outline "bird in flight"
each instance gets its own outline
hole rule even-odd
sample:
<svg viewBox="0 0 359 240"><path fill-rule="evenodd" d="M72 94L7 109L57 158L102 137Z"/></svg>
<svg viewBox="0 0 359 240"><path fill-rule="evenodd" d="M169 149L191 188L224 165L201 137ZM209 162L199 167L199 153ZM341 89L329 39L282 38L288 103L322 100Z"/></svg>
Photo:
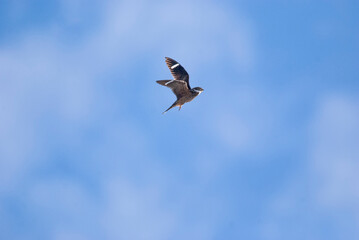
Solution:
<svg viewBox="0 0 359 240"><path fill-rule="evenodd" d="M162 113L165 113L174 107L179 106L179 111L182 106L186 103L191 101L201 93L203 92L203 89L199 87L191 88L189 82L189 76L185 69L176 61L166 56L165 61L174 79L172 80L161 80L155 81L159 84L171 88L171 89L178 99L165 111Z"/></svg>

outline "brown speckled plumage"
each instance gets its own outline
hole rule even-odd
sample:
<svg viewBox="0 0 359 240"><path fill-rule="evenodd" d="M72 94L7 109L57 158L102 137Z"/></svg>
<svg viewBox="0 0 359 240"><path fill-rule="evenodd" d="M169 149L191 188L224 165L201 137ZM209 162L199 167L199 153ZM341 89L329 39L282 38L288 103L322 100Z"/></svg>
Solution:
<svg viewBox="0 0 359 240"><path fill-rule="evenodd" d="M199 87L191 88L189 84L189 76L185 69L176 61L170 58L166 57L166 63L172 74L174 78L173 80L163 80L155 81L161 85L171 88L174 94L176 95L177 99L164 113L174 107L179 106L179 110L181 109L182 105L193 100L197 96L204 90Z"/></svg>

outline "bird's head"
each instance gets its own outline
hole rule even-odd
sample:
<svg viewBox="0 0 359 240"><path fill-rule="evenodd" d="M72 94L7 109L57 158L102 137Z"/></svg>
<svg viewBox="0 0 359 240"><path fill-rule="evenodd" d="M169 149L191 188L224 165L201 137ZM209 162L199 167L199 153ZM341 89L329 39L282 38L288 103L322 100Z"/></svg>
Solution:
<svg viewBox="0 0 359 240"><path fill-rule="evenodd" d="M200 87L196 87L194 88L191 89L199 94L203 92L204 90Z"/></svg>

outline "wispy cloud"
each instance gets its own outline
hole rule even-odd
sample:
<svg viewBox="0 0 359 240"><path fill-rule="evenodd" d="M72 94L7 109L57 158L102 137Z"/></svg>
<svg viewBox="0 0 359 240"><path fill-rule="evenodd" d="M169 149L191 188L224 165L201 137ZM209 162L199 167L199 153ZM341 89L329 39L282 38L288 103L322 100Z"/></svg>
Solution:
<svg viewBox="0 0 359 240"><path fill-rule="evenodd" d="M314 135L313 139L311 157L310 157L314 175L318 177L317 199L319 204L330 209L335 208L343 209L347 208L351 210L354 215L359 219L359 191L353 183L359 181L357 174L359 170L359 150L357 146L359 146L359 116L358 99L338 96L328 96L321 104L321 109L318 111L318 115L313 127L313 131Z"/></svg>
<svg viewBox="0 0 359 240"><path fill-rule="evenodd" d="M49 22L41 21L41 27L25 29L11 43L3 42L0 49L0 238L9 239L196 239L216 239L222 236L264 239L303 239L302 229L306 238L319 236L336 222L337 217L328 217L338 213L342 226L336 233L359 234L344 224L358 217L358 192L355 187L358 155L358 100L334 91L333 96L323 97L327 92L318 92L319 106L302 112L293 110L303 106L302 101L307 90L293 85L264 87L256 77L259 61L255 26L250 19L241 14L241 8L230 3L180 1L90 1L66 1L59 2ZM190 73L192 86L201 85L206 91L182 112L160 116L165 100L174 100L169 91L153 88L157 78L169 78L170 74L163 61L164 56L174 57L182 63ZM14 6L13 20L18 18L28 7Z"/></svg>
<svg viewBox="0 0 359 240"><path fill-rule="evenodd" d="M156 65L164 63L146 59L150 55L162 62L164 56L176 56L186 61L189 66L200 66L208 69L226 59L230 65L240 69L250 69L253 63L253 47L250 40L250 28L244 20L228 13L224 7L213 3L204 4L189 2L108 1L101 5L96 13L97 24L87 26L86 14L81 9L83 2L63 1L59 10L62 22L54 21L43 29L31 30L10 45L4 45L0 48L1 108L0 124L2 133L0 137L1 181L2 204L11 199L35 211L24 211L19 218L28 217L36 218L39 222L26 222L30 227L17 234L14 226L2 232L4 238L20 238L23 234L37 238L72 239L121 238L132 239L167 239L176 236L210 238L214 233L213 225L221 219L206 213L207 207L200 207L189 220L187 209L201 205L199 196L191 198L186 185L180 182L180 174L171 178L167 172L171 167L161 163L157 152L151 149L153 139L148 129L131 121L129 113L131 94L122 87L117 95L106 88L115 81L124 86L132 84L132 80L127 77L142 71L140 67L145 67L149 73L158 72ZM190 191L200 191L202 182L196 179ZM209 197L209 201L221 205L222 200L204 191ZM7 208L0 213L5 217L12 214L12 210ZM232 133L228 132L223 137L229 141L238 141L230 138ZM21 200L13 192L16 188L23 196ZM77 35L73 34L73 28L82 28ZM39 226L41 221L45 221L46 231ZM173 9L188 16L172 14ZM184 196L180 199L173 199L172 194ZM96 182L96 186L89 186L87 181ZM86 225L97 227L84 231ZM223 124L232 124L226 117ZM112 75L120 79L108 80ZM184 234L181 229L189 229ZM203 176L201 167L198 173Z"/></svg>
<svg viewBox="0 0 359 240"><path fill-rule="evenodd" d="M356 229L359 216L358 196L359 192L354 183L359 181L356 173L359 169L358 160L359 152L357 147L359 143L358 135L359 125L358 99L336 94L330 94L322 97L315 112L311 124L308 128L308 139L309 143L308 154L308 159L304 161L303 166L283 184L281 191L268 203L267 214L263 223L262 234L263 239L280 239L284 238L301 239L306 231L309 238L317 238L322 230L331 231L331 239L336 239L339 235L343 236L342 228L347 226L345 234L346 238L355 238L359 233ZM326 221L320 220L323 214L328 217ZM312 226L318 222L322 222L314 230Z"/></svg>

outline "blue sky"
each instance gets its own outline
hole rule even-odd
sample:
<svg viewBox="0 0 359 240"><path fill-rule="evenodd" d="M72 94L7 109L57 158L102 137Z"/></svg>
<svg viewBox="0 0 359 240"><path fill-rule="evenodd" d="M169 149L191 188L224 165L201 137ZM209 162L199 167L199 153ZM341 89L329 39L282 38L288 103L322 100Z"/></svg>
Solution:
<svg viewBox="0 0 359 240"><path fill-rule="evenodd" d="M0 239L52 239L56 240L127 239L252 239L265 240L288 239L359 239L359 105L359 37L358 1L245 1L89 1L79 0L47 1L43 0L31 1L0 1ZM157 84L155 80L172 78L164 62L164 56L172 57L181 63L189 73L192 87L199 86L206 90L179 112L175 109L164 115L160 114L176 100L171 91Z"/></svg>

